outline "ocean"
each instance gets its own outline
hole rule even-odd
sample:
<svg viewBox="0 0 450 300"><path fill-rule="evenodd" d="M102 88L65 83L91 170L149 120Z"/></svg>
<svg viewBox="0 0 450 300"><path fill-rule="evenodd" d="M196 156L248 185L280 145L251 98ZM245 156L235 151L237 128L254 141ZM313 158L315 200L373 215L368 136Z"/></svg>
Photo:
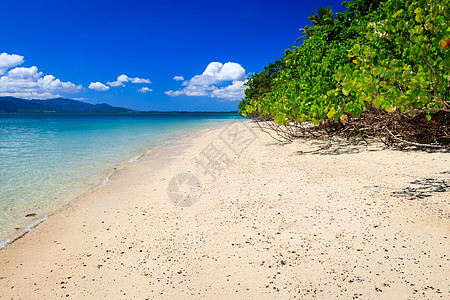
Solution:
<svg viewBox="0 0 450 300"><path fill-rule="evenodd" d="M224 124L243 117L235 113L149 113L115 114L62 114L50 113L4 114L0 113L0 249L47 218L48 215L60 209L87 191L105 184L109 177L115 170L135 161L152 148L195 131Z"/></svg>

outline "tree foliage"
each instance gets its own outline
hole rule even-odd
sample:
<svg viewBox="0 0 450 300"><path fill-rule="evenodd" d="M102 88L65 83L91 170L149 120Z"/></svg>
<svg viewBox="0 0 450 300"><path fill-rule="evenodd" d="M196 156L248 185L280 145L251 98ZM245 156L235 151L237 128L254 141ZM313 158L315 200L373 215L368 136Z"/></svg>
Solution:
<svg viewBox="0 0 450 300"><path fill-rule="evenodd" d="M331 6L324 8L319 8L317 13L313 11L313 15L308 16L308 18L314 26L320 26L333 23L334 19L334 14L333 14Z"/></svg>
<svg viewBox="0 0 450 300"><path fill-rule="evenodd" d="M308 37L301 45L285 51L285 57L266 67L264 71L249 78L245 97L239 105L240 111L244 115L273 120L278 125L295 126L302 136L305 122L312 123L326 132L359 131L369 128L379 134L388 134L390 139L418 144L427 143L446 146L450 145L450 101L449 97L450 77L450 0L401 0L379 1L357 0L342 2L348 11L333 16L330 8L320 9L310 17L314 27L305 30ZM433 123L440 122L440 129L430 134L422 130L433 127Z"/></svg>

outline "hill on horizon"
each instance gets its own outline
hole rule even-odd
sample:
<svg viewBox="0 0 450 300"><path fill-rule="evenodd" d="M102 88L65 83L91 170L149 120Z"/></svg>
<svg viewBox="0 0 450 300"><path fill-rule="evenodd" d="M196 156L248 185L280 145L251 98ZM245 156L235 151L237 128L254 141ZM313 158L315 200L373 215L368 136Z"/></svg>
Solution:
<svg viewBox="0 0 450 300"><path fill-rule="evenodd" d="M27 100L8 96L6 97L0 97L0 112L133 112L134 110L121 107L115 107L105 103L97 104L91 104L77 100L62 98L57 98L45 100Z"/></svg>

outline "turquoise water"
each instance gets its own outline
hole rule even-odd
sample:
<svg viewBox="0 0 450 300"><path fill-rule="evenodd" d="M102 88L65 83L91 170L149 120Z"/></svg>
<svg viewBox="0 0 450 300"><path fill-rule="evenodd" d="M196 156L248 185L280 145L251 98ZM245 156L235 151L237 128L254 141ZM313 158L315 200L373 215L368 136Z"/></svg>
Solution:
<svg viewBox="0 0 450 300"><path fill-rule="evenodd" d="M147 114L0 114L0 248L30 229L36 224L45 219L48 214L59 209L86 191L101 184L116 168L131 162L151 148L157 145L198 130L223 124L240 117L236 114L216 113L149 113Z"/></svg>

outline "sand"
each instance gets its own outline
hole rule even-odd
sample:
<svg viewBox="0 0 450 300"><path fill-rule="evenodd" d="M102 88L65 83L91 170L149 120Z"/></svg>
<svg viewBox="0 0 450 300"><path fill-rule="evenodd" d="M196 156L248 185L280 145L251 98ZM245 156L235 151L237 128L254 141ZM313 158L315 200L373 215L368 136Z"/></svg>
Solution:
<svg viewBox="0 0 450 300"><path fill-rule="evenodd" d="M156 149L114 175L104 187L84 196L69 207L60 211L29 233L0 251L0 299L48 299L63 298L86 299L213 299L418 299L448 299L450 295L449 233L450 229L450 156L448 152L403 151L384 148L382 144L346 143L336 140L329 146L327 141L296 141L284 144L275 141L248 120L201 132Z"/></svg>

